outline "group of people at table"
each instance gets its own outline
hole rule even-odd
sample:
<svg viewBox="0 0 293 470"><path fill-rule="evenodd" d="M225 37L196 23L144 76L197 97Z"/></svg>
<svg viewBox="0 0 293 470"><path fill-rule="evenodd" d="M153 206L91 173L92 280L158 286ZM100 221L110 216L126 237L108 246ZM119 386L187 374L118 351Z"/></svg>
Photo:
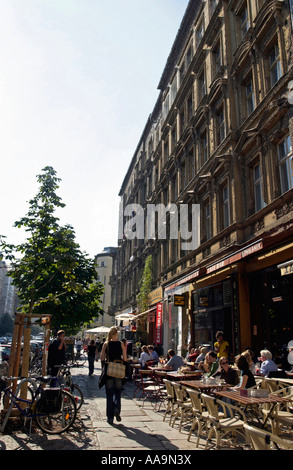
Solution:
<svg viewBox="0 0 293 470"><path fill-rule="evenodd" d="M249 349L244 351L235 358L234 366L229 364L229 344L224 338L224 332L218 331L216 335L216 341L214 344L214 349L209 351L207 348L203 347L197 349L191 348L187 354L185 360L172 349L168 351L167 359L164 364L160 363L160 368L176 371L182 367L190 365L194 367L204 375L208 377L217 377L224 381L235 389L245 389L250 388L256 385L255 376L267 377L270 372L275 372L279 370L277 364L273 361L271 352L267 350L262 350L259 357L260 365L258 370L253 359L255 354ZM162 361L159 357L153 346L143 346L139 361L144 370L150 365L154 366Z"/></svg>

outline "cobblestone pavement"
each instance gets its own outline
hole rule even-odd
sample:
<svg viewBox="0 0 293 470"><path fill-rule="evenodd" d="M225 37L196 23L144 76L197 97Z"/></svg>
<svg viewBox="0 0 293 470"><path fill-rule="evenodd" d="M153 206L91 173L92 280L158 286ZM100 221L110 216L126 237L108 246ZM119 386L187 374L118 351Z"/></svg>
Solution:
<svg viewBox="0 0 293 470"><path fill-rule="evenodd" d="M92 420L93 416L97 419L103 419L98 406L98 402L95 401L94 392L97 385L97 377L87 377L87 366L81 368L73 369L74 381L81 386L85 398L85 402L78 413L77 418L72 428L66 433L59 435L49 435L44 433L33 424L30 434L28 423L25 430L19 428L19 422L14 422L10 419L3 434L0 434L0 450L95 450L100 449L95 430L92 425Z"/></svg>
<svg viewBox="0 0 293 470"><path fill-rule="evenodd" d="M163 421L164 408L158 413L148 401L144 402L133 398L134 385L126 382L122 396L122 409L121 414L122 422L116 422L112 426L107 423L106 414L105 388L99 389L98 380L100 373L100 363L95 363L95 374L89 377L87 365L72 369L72 373L75 383L79 385L83 392L85 401L78 413L78 417L72 428L65 434L51 436L43 433L34 425L30 436L28 430L22 431L10 420L4 434L0 434L0 450L75 450L100 451L98 456L107 454L109 457L109 452L135 453L148 452L178 453L191 455L197 450L203 450L205 445L205 439L200 439L199 449L196 448L196 436L194 435L187 442L188 429L182 428L182 432L179 432L178 421L173 428L169 425L168 420Z"/></svg>

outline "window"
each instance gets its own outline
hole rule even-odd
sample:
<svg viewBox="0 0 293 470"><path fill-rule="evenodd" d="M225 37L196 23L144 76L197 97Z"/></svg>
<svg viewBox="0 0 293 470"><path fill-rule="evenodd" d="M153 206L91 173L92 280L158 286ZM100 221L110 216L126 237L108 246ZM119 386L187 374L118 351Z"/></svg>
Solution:
<svg viewBox="0 0 293 470"><path fill-rule="evenodd" d="M204 226L205 233L204 233L206 240L209 240L211 237L211 215L210 202L208 202L204 204L204 214L203 212L204 219L203 228Z"/></svg>
<svg viewBox="0 0 293 470"><path fill-rule="evenodd" d="M230 213L229 202L229 196L228 185L226 185L226 186L222 188L222 206L223 228L225 228L229 226L230 224L230 216L229 211Z"/></svg>
<svg viewBox="0 0 293 470"><path fill-rule="evenodd" d="M247 111L247 115L249 115L254 111L255 107L255 99L253 86L253 82L252 78L250 78L245 87L246 97L246 103Z"/></svg>
<svg viewBox="0 0 293 470"><path fill-rule="evenodd" d="M186 185L186 169L185 160L181 163L180 167L181 177L181 191L183 191L185 189Z"/></svg>
<svg viewBox="0 0 293 470"><path fill-rule="evenodd" d="M217 6L218 2L218 0L210 0L210 15L211 17L214 12Z"/></svg>
<svg viewBox="0 0 293 470"><path fill-rule="evenodd" d="M270 51L269 56L269 60L270 80L270 84L272 88L279 79L280 79L282 74L281 69L281 65L280 58L279 49L278 45L274 45L273 49Z"/></svg>
<svg viewBox="0 0 293 470"><path fill-rule="evenodd" d="M205 130L200 136L200 166L202 166L208 159L208 142L207 131Z"/></svg>
<svg viewBox="0 0 293 470"><path fill-rule="evenodd" d="M190 96L187 101L187 110L188 122L190 121L193 115L193 103L192 96Z"/></svg>
<svg viewBox="0 0 293 470"><path fill-rule="evenodd" d="M185 117L185 112L183 108L182 111L180 113L180 135L182 134L186 126Z"/></svg>
<svg viewBox="0 0 293 470"><path fill-rule="evenodd" d="M289 134L278 146L278 150L279 172L280 176L281 192L283 193L287 191L293 187L293 167L292 150L291 139Z"/></svg>
<svg viewBox="0 0 293 470"><path fill-rule="evenodd" d="M219 72L222 65L222 58L220 41L219 41L213 51L213 59L214 75L215 75Z"/></svg>
<svg viewBox="0 0 293 470"><path fill-rule="evenodd" d="M262 209L264 206L262 191L261 180L261 171L260 166L258 163L253 169L253 176L254 196L254 200L255 210L256 212Z"/></svg>
<svg viewBox="0 0 293 470"><path fill-rule="evenodd" d="M249 22L248 11L247 7L245 7L240 15L240 23L241 35L241 39L243 39L247 32L249 28Z"/></svg>
<svg viewBox="0 0 293 470"><path fill-rule="evenodd" d="M201 101L206 94L206 83L205 70L203 70L200 75L198 81L198 89L199 101Z"/></svg>
<svg viewBox="0 0 293 470"><path fill-rule="evenodd" d="M226 129L225 116L224 109L222 108L220 108L217 113L216 116L216 141L218 146L222 141L223 141L226 136Z"/></svg>
<svg viewBox="0 0 293 470"><path fill-rule="evenodd" d="M186 56L186 68L188 68L190 64L191 64L193 51L192 50L192 46L190 46L187 51Z"/></svg>
<svg viewBox="0 0 293 470"><path fill-rule="evenodd" d="M173 152L176 145L177 140L176 133L176 127L174 127L171 132L171 152Z"/></svg>
<svg viewBox="0 0 293 470"><path fill-rule="evenodd" d="M202 19L196 31L196 43L197 47L198 47L204 35L204 20Z"/></svg>

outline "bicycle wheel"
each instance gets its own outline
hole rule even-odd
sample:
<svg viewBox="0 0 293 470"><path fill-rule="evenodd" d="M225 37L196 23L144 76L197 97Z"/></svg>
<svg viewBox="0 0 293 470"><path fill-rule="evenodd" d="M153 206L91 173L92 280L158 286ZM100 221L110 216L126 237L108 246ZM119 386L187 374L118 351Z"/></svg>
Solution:
<svg viewBox="0 0 293 470"><path fill-rule="evenodd" d="M79 411L84 401L84 398L83 393L79 386L73 383L72 383L70 387L70 392L71 394L74 398L76 402L77 411Z"/></svg>
<svg viewBox="0 0 293 470"><path fill-rule="evenodd" d="M69 429L73 424L76 418L77 409L75 400L69 392L62 390L61 406L59 411L53 412L43 413L41 408L42 404L41 398L37 401L35 414L35 418L37 426L44 432L48 434L59 434L63 433Z"/></svg>

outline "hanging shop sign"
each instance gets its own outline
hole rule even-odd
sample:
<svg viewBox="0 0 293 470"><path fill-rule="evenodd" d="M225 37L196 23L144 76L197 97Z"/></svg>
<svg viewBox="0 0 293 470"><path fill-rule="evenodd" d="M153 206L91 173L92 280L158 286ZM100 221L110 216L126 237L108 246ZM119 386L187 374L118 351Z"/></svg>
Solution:
<svg viewBox="0 0 293 470"><path fill-rule="evenodd" d="M281 275L284 276L284 275L293 274L293 260L292 260L285 263L278 265L278 267L281 271Z"/></svg>
<svg viewBox="0 0 293 470"><path fill-rule="evenodd" d="M174 295L174 306L185 306L185 296L181 295Z"/></svg>

